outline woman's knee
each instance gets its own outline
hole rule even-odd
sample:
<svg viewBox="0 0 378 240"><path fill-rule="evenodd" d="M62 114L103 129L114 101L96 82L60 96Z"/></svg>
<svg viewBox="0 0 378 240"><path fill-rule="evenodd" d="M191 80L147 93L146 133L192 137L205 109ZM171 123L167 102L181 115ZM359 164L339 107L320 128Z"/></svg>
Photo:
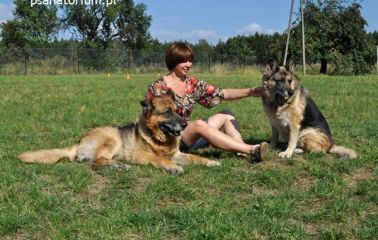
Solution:
<svg viewBox="0 0 378 240"><path fill-rule="evenodd" d="M222 119L221 121L223 122L223 126L227 124L228 123L232 124L232 125L236 130L240 131L240 127L235 117L235 116L232 112L228 111L224 111L219 113L217 113L221 116L218 118Z"/></svg>
<svg viewBox="0 0 378 240"><path fill-rule="evenodd" d="M236 119L234 113L228 110L223 110L219 112L215 115L217 115L224 121L229 121L234 120Z"/></svg>
<svg viewBox="0 0 378 240"><path fill-rule="evenodd" d="M216 113L214 116L217 121L221 123L222 126L226 124L228 122L236 121L235 120L235 116L233 115L221 113Z"/></svg>
<svg viewBox="0 0 378 240"><path fill-rule="evenodd" d="M190 146L193 144L201 137L208 134L209 125L204 121L202 120L193 120L195 121L191 121L181 134L181 137L184 142L189 146Z"/></svg>
<svg viewBox="0 0 378 240"><path fill-rule="evenodd" d="M195 120L191 122L190 122L189 126L192 128L196 129L196 130L200 131L204 129L208 128L208 123L206 121L202 120Z"/></svg>

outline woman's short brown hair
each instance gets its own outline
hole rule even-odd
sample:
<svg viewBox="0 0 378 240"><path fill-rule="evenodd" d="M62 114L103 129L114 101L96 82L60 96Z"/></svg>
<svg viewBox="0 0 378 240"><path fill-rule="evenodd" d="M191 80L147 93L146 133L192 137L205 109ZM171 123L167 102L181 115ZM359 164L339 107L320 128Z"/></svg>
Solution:
<svg viewBox="0 0 378 240"><path fill-rule="evenodd" d="M166 52L165 62L167 67L170 71L174 69L177 64L182 63L188 61L193 62L194 58L194 54L191 48L186 44L182 42L176 42L171 45L168 48Z"/></svg>

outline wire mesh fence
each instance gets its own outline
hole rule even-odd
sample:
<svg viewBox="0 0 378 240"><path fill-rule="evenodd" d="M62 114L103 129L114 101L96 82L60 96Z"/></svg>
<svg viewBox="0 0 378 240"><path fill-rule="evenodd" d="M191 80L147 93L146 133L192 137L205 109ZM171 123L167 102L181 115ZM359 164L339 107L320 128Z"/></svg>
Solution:
<svg viewBox="0 0 378 240"><path fill-rule="evenodd" d="M34 48L30 49L10 48L0 48L0 74L4 75L25 74L23 75L38 74L75 74L120 72L141 73L162 72L166 71L165 62L165 52L159 51L145 50L141 51L111 48L107 49L75 48ZM220 54L200 53L196 53L195 64L195 70L200 72L229 71L242 71L251 66L260 65L255 56L240 56Z"/></svg>
<svg viewBox="0 0 378 240"><path fill-rule="evenodd" d="M53 74L57 75L62 74L81 74L104 73L120 74L127 73L164 73L168 70L165 65L165 54L164 50L133 50L122 48L110 48L106 49L90 48L23 48L8 48L0 47L0 75L24 75ZM238 54L240 55L221 54L197 51L195 57L194 71L204 73L215 73L240 72L262 70L268 60L261 56ZM319 62L312 62L311 59L306 59L306 70L307 74L318 74L321 67ZM303 68L301 63L302 59L299 57L293 59L296 73L302 73ZM336 63L328 60L328 73L334 74L341 63L335 64ZM352 63L347 66L349 70L353 68ZM373 65L371 73L375 70Z"/></svg>

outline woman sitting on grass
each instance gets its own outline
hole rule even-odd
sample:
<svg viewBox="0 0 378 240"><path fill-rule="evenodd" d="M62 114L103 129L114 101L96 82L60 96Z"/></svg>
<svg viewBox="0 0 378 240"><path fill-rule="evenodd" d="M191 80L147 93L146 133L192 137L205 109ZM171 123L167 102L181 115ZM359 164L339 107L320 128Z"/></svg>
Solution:
<svg viewBox="0 0 378 240"><path fill-rule="evenodd" d="M222 111L212 116L205 120L190 120L191 113L196 102L205 107L210 108L218 104L223 100L235 100L251 96L256 97L261 97L261 88L259 87L240 89L221 89L188 75L194 59L194 55L192 49L184 43L180 42L176 42L167 49L165 60L169 73L153 82L148 88L146 99L151 100L154 96L154 86L159 85L163 92L169 89L174 92L174 98L177 105L177 112L181 116L188 122L188 126L182 131L181 136L180 150L183 152L188 152L211 145L226 151L237 153L250 156L252 162L263 161L269 145L265 142L255 145L250 145L245 143L242 138L234 115L228 111Z"/></svg>

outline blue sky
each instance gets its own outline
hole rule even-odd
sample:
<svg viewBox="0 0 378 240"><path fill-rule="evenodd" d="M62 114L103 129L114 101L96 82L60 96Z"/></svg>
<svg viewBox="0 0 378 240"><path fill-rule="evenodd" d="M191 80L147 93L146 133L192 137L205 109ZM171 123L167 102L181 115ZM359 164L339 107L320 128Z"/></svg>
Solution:
<svg viewBox="0 0 378 240"><path fill-rule="evenodd" d="M282 33L287 28L289 16L291 0L190 0L186 1L180 0L135 0L136 3L142 2L147 5L147 13L152 16L153 20L150 29L152 36L161 40L171 40L182 39L197 43L198 39L204 38L213 43L217 43L220 39L225 40L231 36L253 34L256 32L265 33L278 32ZM362 3L362 15L368 21L367 31L378 31L378 0L364 0ZM299 0L295 0L294 11L297 12L299 7Z"/></svg>
<svg viewBox="0 0 378 240"><path fill-rule="evenodd" d="M181 0L133 0L137 3L143 3L147 5L147 14L152 15L153 20L150 29L151 35L161 41L184 40L195 43L200 39L206 39L211 43L215 44L220 40L225 40L230 37L238 35L248 35L257 32L263 33L282 32L287 28L291 0L189 0L185 1ZM368 23L366 30L370 32L374 31L378 31L378 0L364 0L362 3L362 14ZM12 0L0 0L0 22L12 18L12 13L13 5ZM294 12L298 11L299 0L295 0Z"/></svg>

